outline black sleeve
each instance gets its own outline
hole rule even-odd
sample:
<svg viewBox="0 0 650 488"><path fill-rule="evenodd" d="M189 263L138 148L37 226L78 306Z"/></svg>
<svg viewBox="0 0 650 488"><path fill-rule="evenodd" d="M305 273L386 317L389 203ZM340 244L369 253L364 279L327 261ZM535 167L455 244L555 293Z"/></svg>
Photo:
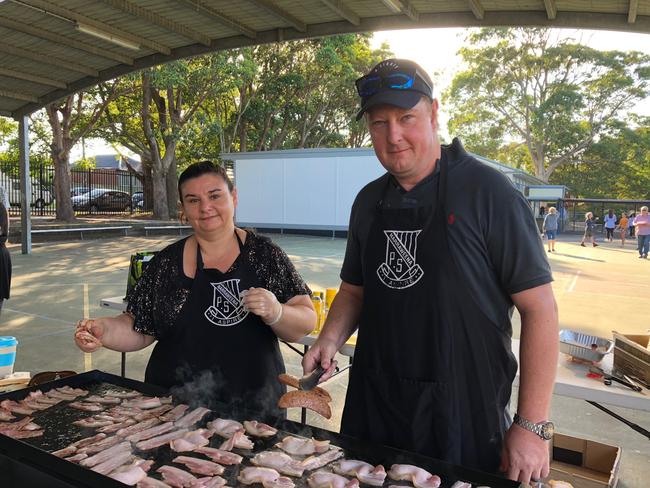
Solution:
<svg viewBox="0 0 650 488"><path fill-rule="evenodd" d="M153 336L157 339L164 337L166 333L170 331L190 291L189 287L182 284L183 278L177 264L180 258L178 253L183 251L184 239L169 246L156 254L144 271L136 285L127 296L127 312L134 316L134 331Z"/></svg>
<svg viewBox="0 0 650 488"><path fill-rule="evenodd" d="M487 235L487 247L490 260L505 291L510 295L551 282L552 276L550 268L533 213L524 196L508 182L502 189L494 188L495 203L492 207Z"/></svg>

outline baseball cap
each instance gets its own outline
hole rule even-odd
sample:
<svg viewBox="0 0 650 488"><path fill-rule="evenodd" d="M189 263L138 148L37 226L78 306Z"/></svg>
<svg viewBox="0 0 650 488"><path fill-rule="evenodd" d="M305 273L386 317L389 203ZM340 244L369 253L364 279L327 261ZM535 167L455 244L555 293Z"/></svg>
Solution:
<svg viewBox="0 0 650 488"><path fill-rule="evenodd" d="M356 80L355 84L361 100L361 108L356 117L358 121L368 109L377 105L386 104L394 105L405 109L409 109L416 105L423 95L433 99L433 84L427 73L416 63L410 60L391 58L380 62L367 74Z"/></svg>

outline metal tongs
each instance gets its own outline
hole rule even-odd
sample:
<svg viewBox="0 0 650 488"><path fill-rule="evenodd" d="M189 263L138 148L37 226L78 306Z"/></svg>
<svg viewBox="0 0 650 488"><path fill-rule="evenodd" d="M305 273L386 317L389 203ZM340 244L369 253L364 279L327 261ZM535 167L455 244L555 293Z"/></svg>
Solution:
<svg viewBox="0 0 650 488"><path fill-rule="evenodd" d="M322 377L326 370L319 365L312 371L298 380L298 390L311 390L315 388L319 383L320 378ZM325 381L328 381L332 378L340 374L350 367L352 365L348 365L340 369L337 366L336 372Z"/></svg>
<svg viewBox="0 0 650 488"><path fill-rule="evenodd" d="M614 381L623 385L637 392L642 392L643 388L635 383L632 379L625 375L622 377L609 373L605 372L602 368L596 366L592 366L589 368L589 372L602 375L604 379L604 383L607 385L611 385L611 382Z"/></svg>

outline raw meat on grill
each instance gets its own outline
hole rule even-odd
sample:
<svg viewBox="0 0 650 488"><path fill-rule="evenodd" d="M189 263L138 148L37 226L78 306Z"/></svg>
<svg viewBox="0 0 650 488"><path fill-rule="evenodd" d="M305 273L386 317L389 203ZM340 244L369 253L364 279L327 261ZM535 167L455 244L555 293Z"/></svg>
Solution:
<svg viewBox="0 0 650 488"><path fill-rule="evenodd" d="M194 451L205 455L209 457L214 461L220 464L229 465L233 465L242 463L243 457L237 454L227 451L219 449L208 447L198 447Z"/></svg>
<svg viewBox="0 0 650 488"><path fill-rule="evenodd" d="M160 406L155 408L149 409L142 411L133 417L134 418L139 421L146 420L151 418L158 417L162 415L173 408L173 405L168 404L164 404Z"/></svg>
<svg viewBox="0 0 650 488"><path fill-rule="evenodd" d="M124 429L137 423L135 419L127 419L125 421L102 427L98 429L99 432L106 433L114 433L122 429Z"/></svg>
<svg viewBox="0 0 650 488"><path fill-rule="evenodd" d="M329 448L330 441L326 440L320 441L314 439L310 439L292 436L288 436L275 446L290 454L297 455L310 455L316 453L322 453L328 450Z"/></svg>
<svg viewBox="0 0 650 488"><path fill-rule="evenodd" d="M151 409L163 406L160 398L156 397L143 397L141 398L135 398L131 400L124 400L121 404L121 406L129 408L137 408L143 410Z"/></svg>
<svg viewBox="0 0 650 488"><path fill-rule="evenodd" d="M183 452L192 451L199 447L205 446L209 444L209 439L212 435L211 431L204 429L200 429L188 432L182 437L171 441L170 444L171 449L178 452Z"/></svg>
<svg viewBox="0 0 650 488"><path fill-rule="evenodd" d="M138 488L172 488L168 484L154 478L146 477L136 484Z"/></svg>
<svg viewBox="0 0 650 488"><path fill-rule="evenodd" d="M121 437L126 437L133 434L140 432L155 426L162 422L157 418L152 418L137 423L133 425L119 429L116 434Z"/></svg>
<svg viewBox="0 0 650 488"><path fill-rule="evenodd" d="M226 480L219 476L213 477L205 477L197 479L192 486L192 488L226 488Z"/></svg>
<svg viewBox="0 0 650 488"><path fill-rule="evenodd" d="M363 483L375 486L382 486L386 476L385 468L381 464L374 467L370 464L359 460L343 460L336 463L332 466L334 472L342 475L355 476Z"/></svg>
<svg viewBox="0 0 650 488"><path fill-rule="evenodd" d="M244 425L234 420L218 418L210 422L208 422L207 427L222 437L228 439L232 437L237 431L244 430Z"/></svg>
<svg viewBox="0 0 650 488"><path fill-rule="evenodd" d="M254 444L250 438L245 434L243 429L236 432L220 446L220 449L230 451L234 448L245 449L253 449Z"/></svg>
<svg viewBox="0 0 650 488"><path fill-rule="evenodd" d="M100 452L117 444L123 440L117 436L111 436L92 444L88 445L85 447L78 449L78 452L84 452L90 455Z"/></svg>
<svg viewBox="0 0 650 488"><path fill-rule="evenodd" d="M71 407L79 410L93 412L103 411L105 407L97 403L76 402L72 402L67 405Z"/></svg>
<svg viewBox="0 0 650 488"><path fill-rule="evenodd" d="M125 451L131 452L131 444L128 442L122 442L115 445L106 450L100 452L88 458L83 460L80 464L85 467L92 467L97 465Z"/></svg>
<svg viewBox="0 0 650 488"><path fill-rule="evenodd" d="M133 442L137 442L152 438L166 433L176 428L172 422L168 422L163 424L148 428L139 432L134 433L126 436L126 440Z"/></svg>
<svg viewBox="0 0 650 488"><path fill-rule="evenodd" d="M251 459L252 463L257 466L273 468L282 474L290 476L301 477L305 469L300 461L294 459L290 456L280 451L265 451L257 454Z"/></svg>
<svg viewBox="0 0 650 488"><path fill-rule="evenodd" d="M73 424L81 427L90 428L95 428L108 426L113 425L113 421L109 420L99 420L92 417L82 419L72 422Z"/></svg>
<svg viewBox="0 0 650 488"><path fill-rule="evenodd" d="M247 433L255 437L263 437L261 438L271 437L277 434L277 429L267 424L253 420L251 421L244 421L243 425Z"/></svg>
<svg viewBox="0 0 650 488"><path fill-rule="evenodd" d="M9 421L16 418L11 412L10 410L4 408L0 408L0 421L4 422Z"/></svg>
<svg viewBox="0 0 650 488"><path fill-rule="evenodd" d="M224 467L211 461L188 456L178 456L172 460L172 462L185 465L189 470L196 474L210 476L221 475L224 471Z"/></svg>
<svg viewBox="0 0 650 488"><path fill-rule="evenodd" d="M147 477L147 472L137 465L128 465L125 467L121 467L115 470L108 475L109 477L129 486L133 486L142 480Z"/></svg>
<svg viewBox="0 0 650 488"><path fill-rule="evenodd" d="M359 488L359 481L356 479L349 479L338 474L327 471L320 470L313 473L308 477L307 481L310 488Z"/></svg>
<svg viewBox="0 0 650 488"><path fill-rule="evenodd" d="M104 395L118 398L123 399L132 398L142 396L140 392L133 390L109 390L105 392L104 391Z"/></svg>
<svg viewBox="0 0 650 488"><path fill-rule="evenodd" d="M441 479L436 475L434 475L423 469L413 465L405 464L393 464L388 474L389 477L394 480L404 480L412 482L416 488L438 488L441 483Z"/></svg>
<svg viewBox="0 0 650 488"><path fill-rule="evenodd" d="M189 473L173 466L163 465L156 471L162 474L164 481L173 487L177 487L181 488L186 487L190 487L197 479L196 477Z"/></svg>
<svg viewBox="0 0 650 488"><path fill-rule="evenodd" d="M247 467L241 470L237 479L240 483L248 485L260 483L266 488L294 488L295 485L291 479L280 475L280 473L274 469L262 467Z"/></svg>
<svg viewBox="0 0 650 488"><path fill-rule="evenodd" d="M70 462L77 463L84 459L88 458L88 454L84 453L78 453L76 455L64 458L65 460Z"/></svg>
<svg viewBox="0 0 650 488"><path fill-rule="evenodd" d="M77 450L76 446L71 445L62 449L52 452L51 454L58 457L63 458L73 455Z"/></svg>
<svg viewBox="0 0 650 488"><path fill-rule="evenodd" d="M22 415L29 415L34 414L35 410L28 407L21 403L11 400L4 400L0 402L0 408L3 408L5 410Z"/></svg>
<svg viewBox="0 0 650 488"><path fill-rule="evenodd" d="M305 470L313 470L321 468L344 455L343 451L339 448L331 446L329 450L319 455L313 455L306 458L302 461L302 465Z"/></svg>
<svg viewBox="0 0 650 488"><path fill-rule="evenodd" d="M133 456L131 450L121 451L109 459L103 462L92 467L91 469L96 472L106 475L131 460Z"/></svg>
<svg viewBox="0 0 650 488"><path fill-rule="evenodd" d="M123 401L116 397L104 396L96 395L92 395L85 398L84 397L84 401L88 402L104 404L112 404L114 405L119 404Z"/></svg>
<svg viewBox="0 0 650 488"><path fill-rule="evenodd" d="M163 435L139 442L135 446L140 450L147 450L155 448L168 443L173 440L182 437L188 432L187 428L174 431L170 432Z"/></svg>
<svg viewBox="0 0 650 488"><path fill-rule="evenodd" d="M81 439L71 444L71 445L79 449L101 441L105 439L108 435L100 433L93 436Z"/></svg>
<svg viewBox="0 0 650 488"><path fill-rule="evenodd" d="M168 412L164 414L159 417L162 421L175 421L181 418L189 408L189 406L184 404L179 404L172 409Z"/></svg>
<svg viewBox="0 0 650 488"><path fill-rule="evenodd" d="M197 407L197 408L188 413L182 417L177 421L175 421L175 425L182 428L186 427L190 427L195 424L202 420L204 416L211 412L211 410L207 408L203 407Z"/></svg>

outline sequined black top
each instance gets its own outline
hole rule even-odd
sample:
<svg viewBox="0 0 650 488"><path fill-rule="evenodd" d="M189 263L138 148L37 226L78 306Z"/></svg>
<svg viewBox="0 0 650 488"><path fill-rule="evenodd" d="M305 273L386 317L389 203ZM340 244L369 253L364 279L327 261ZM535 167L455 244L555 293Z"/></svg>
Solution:
<svg viewBox="0 0 650 488"><path fill-rule="evenodd" d="M187 237L168 246L156 254L143 273L143 275L127 297L128 303L127 311L135 317L134 329L138 332L153 336L157 339L161 339L169 332L176 322L181 310L189 295L193 280L183 273L183 250ZM248 230L244 245L245 254L251 269L255 270L260 281L266 289L274 293L281 303L285 303L294 296L306 294L310 295L311 291L298 273L285 252L266 237L260 236ZM235 270L239 261L237 259L229 271Z"/></svg>

